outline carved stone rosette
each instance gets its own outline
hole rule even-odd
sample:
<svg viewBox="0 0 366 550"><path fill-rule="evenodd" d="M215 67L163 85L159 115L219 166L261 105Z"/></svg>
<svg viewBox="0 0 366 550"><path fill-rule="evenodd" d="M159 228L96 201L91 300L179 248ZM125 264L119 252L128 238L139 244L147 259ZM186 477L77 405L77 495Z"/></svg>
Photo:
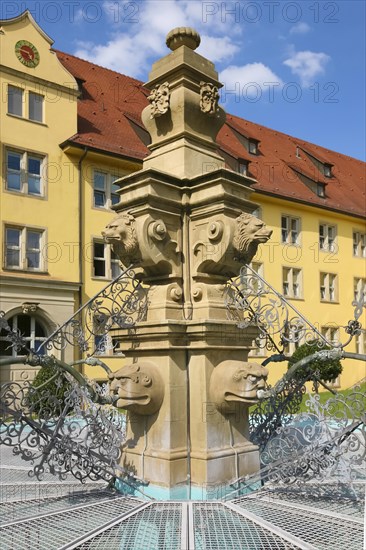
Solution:
<svg viewBox="0 0 366 550"><path fill-rule="evenodd" d="M200 82L200 108L202 112L209 114L215 114L218 110L218 104L219 96L218 87L211 83L205 82Z"/></svg>
<svg viewBox="0 0 366 550"><path fill-rule="evenodd" d="M151 111L150 118L152 119L163 115L168 112L170 103L170 96L169 83L165 81L164 83L153 89L148 97L151 104Z"/></svg>

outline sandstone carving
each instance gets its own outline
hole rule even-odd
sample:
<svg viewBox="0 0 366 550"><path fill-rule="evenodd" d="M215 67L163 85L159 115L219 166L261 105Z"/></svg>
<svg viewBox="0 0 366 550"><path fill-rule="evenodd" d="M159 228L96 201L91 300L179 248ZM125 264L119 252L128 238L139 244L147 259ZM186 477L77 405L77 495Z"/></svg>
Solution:
<svg viewBox="0 0 366 550"><path fill-rule="evenodd" d="M162 378L157 368L153 363L144 362L127 365L117 371L109 374L110 386L111 393L118 397L115 403L115 406L126 409L136 414L143 415L152 415L160 409L164 396L164 386Z"/></svg>
<svg viewBox="0 0 366 550"><path fill-rule="evenodd" d="M151 111L150 118L152 119L163 115L169 110L170 96L169 84L170 83L166 82L153 89L148 97L151 104Z"/></svg>
<svg viewBox="0 0 366 550"><path fill-rule="evenodd" d="M235 253L235 260L239 261L247 264L251 262L257 251L259 244L267 242L272 234L272 230L267 229L266 225L263 221L248 213L242 213L236 220L236 226L233 241L233 245Z"/></svg>
<svg viewBox="0 0 366 550"><path fill-rule="evenodd" d="M200 82L200 107L202 112L209 114L215 114L218 109L218 104L219 94L217 86L213 85L212 83Z"/></svg>
<svg viewBox="0 0 366 550"><path fill-rule="evenodd" d="M105 242L111 244L114 252L118 257L123 265L127 267L132 264L137 262L140 258L138 242L135 225L135 219L132 215L126 214L120 214L111 221L102 232Z"/></svg>
<svg viewBox="0 0 366 550"><path fill-rule="evenodd" d="M265 389L268 373L268 369L259 364L246 362L228 360L221 363L214 369L210 382L210 397L219 411L225 413L234 413L236 408L232 405L239 403L249 406L258 402L258 391Z"/></svg>

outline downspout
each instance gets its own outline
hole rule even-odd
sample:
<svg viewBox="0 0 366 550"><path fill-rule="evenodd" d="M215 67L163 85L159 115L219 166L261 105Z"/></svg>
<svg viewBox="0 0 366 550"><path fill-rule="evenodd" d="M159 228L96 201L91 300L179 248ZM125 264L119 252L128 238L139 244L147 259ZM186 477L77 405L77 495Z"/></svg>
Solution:
<svg viewBox="0 0 366 550"><path fill-rule="evenodd" d="M79 244L79 276L78 305L78 309L80 309L82 305L83 296L84 278L84 268L83 264L84 248L83 232L84 218L83 208L84 204L83 182L82 171L82 164L88 152L88 147L86 146L83 153L80 158L78 162L78 187L79 185L78 194L79 220L78 234Z"/></svg>
<svg viewBox="0 0 366 550"><path fill-rule="evenodd" d="M78 230L79 242L79 278L80 282L79 293L79 309L82 304L82 287L84 283L83 249L84 244L83 239L83 226L84 222L83 207L84 200L83 185L82 168L82 164L88 152L88 147L86 146L83 153L78 162L78 175L79 195L78 199L79 213L79 226Z"/></svg>

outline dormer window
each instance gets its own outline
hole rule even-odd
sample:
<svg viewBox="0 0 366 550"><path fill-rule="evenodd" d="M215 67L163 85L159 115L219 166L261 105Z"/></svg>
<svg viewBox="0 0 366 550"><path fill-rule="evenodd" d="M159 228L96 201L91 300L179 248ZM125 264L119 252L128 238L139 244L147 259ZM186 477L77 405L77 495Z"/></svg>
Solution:
<svg viewBox="0 0 366 550"><path fill-rule="evenodd" d="M242 175L246 176L248 173L248 162L244 160L239 160L239 173Z"/></svg>
<svg viewBox="0 0 366 550"><path fill-rule="evenodd" d="M317 186L317 195L322 198L326 197L325 196L325 185L323 183L319 183L318 181Z"/></svg>
<svg viewBox="0 0 366 550"><path fill-rule="evenodd" d="M256 155L258 152L258 144L257 142L253 140L249 140L249 146L248 144L249 153Z"/></svg>
<svg viewBox="0 0 366 550"><path fill-rule="evenodd" d="M331 165L327 164L324 164L324 176L330 178L332 177L332 172Z"/></svg>

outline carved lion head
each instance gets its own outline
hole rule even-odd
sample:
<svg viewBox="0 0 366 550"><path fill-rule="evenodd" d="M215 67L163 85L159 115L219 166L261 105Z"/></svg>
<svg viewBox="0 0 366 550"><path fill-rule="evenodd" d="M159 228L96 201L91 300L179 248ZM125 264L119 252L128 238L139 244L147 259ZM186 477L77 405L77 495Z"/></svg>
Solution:
<svg viewBox="0 0 366 550"><path fill-rule="evenodd" d="M109 223L102 232L105 242L111 244L114 252L118 257L123 265L127 266L139 260L139 249L135 226L135 219L132 215L126 214L120 214Z"/></svg>
<svg viewBox="0 0 366 550"><path fill-rule="evenodd" d="M237 224L233 240L233 244L236 254L235 256L238 261L245 263L249 263L255 255L258 247L260 243L266 243L272 234L272 230L269 230L264 222L258 218L248 213L242 213L236 220L236 224Z"/></svg>
<svg viewBox="0 0 366 550"><path fill-rule="evenodd" d="M127 365L115 372L109 374L111 392L118 398L115 403L115 406L129 410L137 414L144 415L150 415L155 413L161 406L164 395L164 384L156 366L150 363L144 362L143 363Z"/></svg>
<svg viewBox="0 0 366 550"><path fill-rule="evenodd" d="M249 405L259 402L257 392L265 388L268 375L268 369L256 363L243 362L234 360L226 360L215 368L211 377L210 384L210 397L215 404L218 410L225 413L234 412L233 402Z"/></svg>

